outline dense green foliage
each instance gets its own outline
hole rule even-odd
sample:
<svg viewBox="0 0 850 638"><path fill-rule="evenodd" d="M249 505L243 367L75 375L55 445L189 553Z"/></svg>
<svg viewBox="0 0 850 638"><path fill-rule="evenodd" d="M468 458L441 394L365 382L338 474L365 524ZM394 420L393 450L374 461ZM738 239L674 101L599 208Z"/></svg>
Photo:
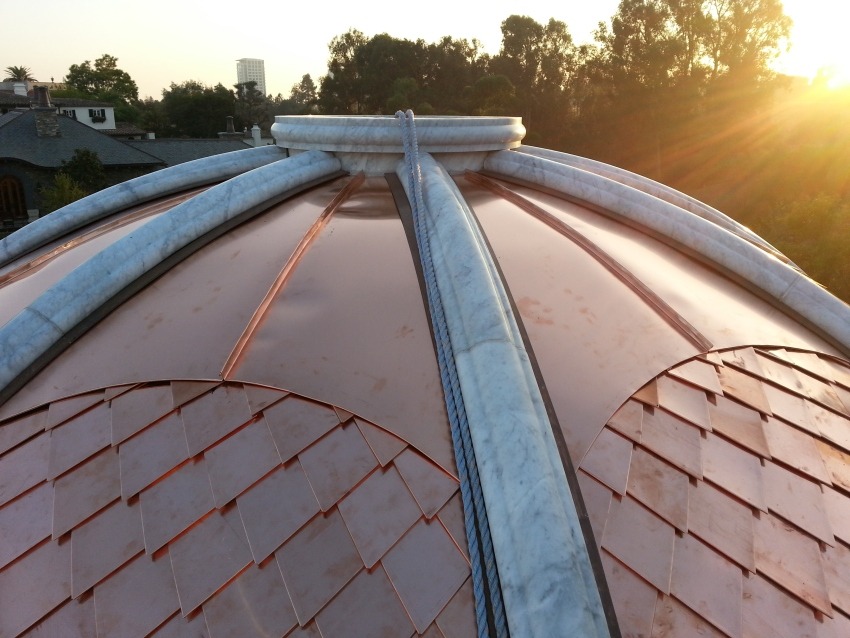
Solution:
<svg viewBox="0 0 850 638"><path fill-rule="evenodd" d="M30 68L23 66L9 66L4 69L5 77L3 81L6 82L14 82L37 81L33 76Z"/></svg>

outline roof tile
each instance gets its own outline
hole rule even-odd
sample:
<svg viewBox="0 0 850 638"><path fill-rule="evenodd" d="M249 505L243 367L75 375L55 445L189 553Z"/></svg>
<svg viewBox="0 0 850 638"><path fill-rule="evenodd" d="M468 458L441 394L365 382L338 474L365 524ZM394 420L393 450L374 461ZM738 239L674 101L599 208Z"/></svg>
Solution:
<svg viewBox="0 0 850 638"><path fill-rule="evenodd" d="M700 429L660 409L656 409L653 414L644 413L641 445L694 477L702 479L701 443Z"/></svg>
<svg viewBox="0 0 850 638"><path fill-rule="evenodd" d="M413 626L384 570L379 568L370 572L363 570L326 606L317 614L316 621L323 636L344 636L354 638L408 638L413 632Z"/></svg>
<svg viewBox="0 0 850 638"><path fill-rule="evenodd" d="M183 405L220 385L219 381L172 381L170 384L172 395L172 406L176 408Z"/></svg>
<svg viewBox="0 0 850 638"><path fill-rule="evenodd" d="M826 484L831 484L830 477L818 448L811 436L774 418L768 416L763 428L774 461L779 461Z"/></svg>
<svg viewBox="0 0 850 638"><path fill-rule="evenodd" d="M252 565L237 578L203 605L203 612L211 638L238 636L247 638L251 636L262 638L269 636L282 636L295 627L297 622L294 610L276 562L272 560L263 567Z"/></svg>
<svg viewBox="0 0 850 638"><path fill-rule="evenodd" d="M714 431L723 435L750 450L763 457L770 458L770 453L765 436L761 414L748 407L722 396L716 396L716 403L709 404L709 410Z"/></svg>
<svg viewBox="0 0 850 638"><path fill-rule="evenodd" d="M363 568L363 564L342 518L336 509L327 514L317 516L274 553L276 557L300 624L304 626Z"/></svg>
<svg viewBox="0 0 850 638"><path fill-rule="evenodd" d="M628 481L628 493L681 531L686 532L688 528L688 504L689 482L688 476L675 468L638 447L632 455Z"/></svg>
<svg viewBox="0 0 850 638"><path fill-rule="evenodd" d="M111 447L55 481L54 504L53 537L57 538L120 496L120 471L117 450Z"/></svg>
<svg viewBox="0 0 850 638"><path fill-rule="evenodd" d="M51 536L53 512L53 486L47 482L42 484L13 501L0 508L0 569L45 539Z"/></svg>
<svg viewBox="0 0 850 638"><path fill-rule="evenodd" d="M361 419L354 419L357 425L370 447L382 466L385 466L393 460L407 445L403 440L376 426L368 422Z"/></svg>
<svg viewBox="0 0 850 638"><path fill-rule="evenodd" d="M71 539L72 553L72 595L76 598L123 564L144 550L140 508L137 503L129 506L121 501L117 502L72 531Z"/></svg>
<svg viewBox="0 0 850 638"><path fill-rule="evenodd" d="M609 515L612 499L612 491L582 471L577 472L582 499L584 503L597 545L601 544L606 521Z"/></svg>
<svg viewBox="0 0 850 638"><path fill-rule="evenodd" d="M755 571L755 560L753 543L754 533L754 519L751 509L706 482L700 482L690 487L689 518L690 532L698 537L743 567L751 571Z"/></svg>
<svg viewBox="0 0 850 638"><path fill-rule="evenodd" d="M697 636L701 638L726 638L725 634L712 626L705 620L696 614L672 597L666 597L659 600L656 606L651 638L675 638Z"/></svg>
<svg viewBox="0 0 850 638"><path fill-rule="evenodd" d="M824 554L823 566L830 599L833 605L846 613L850 613L850 549L837 542L833 547L826 547Z"/></svg>
<svg viewBox="0 0 850 638"><path fill-rule="evenodd" d="M812 418L804 400L780 388L775 387L769 384L764 384L763 389L768 399L773 415L815 435L820 434L815 424L812 423Z"/></svg>
<svg viewBox="0 0 850 638"><path fill-rule="evenodd" d="M451 536L458 548L469 561L468 542L465 525L462 498L459 490L446 504L438 513L438 518Z"/></svg>
<svg viewBox="0 0 850 638"><path fill-rule="evenodd" d="M94 599L91 595L77 600L70 600L30 629L26 634L27 638L56 638L62 636L96 636L96 625Z"/></svg>
<svg viewBox="0 0 850 638"><path fill-rule="evenodd" d="M811 609L790 596L761 576L754 574L744 579L743 612L743 630L745 636L756 638L769 636L777 638L816 638L816 621Z"/></svg>
<svg viewBox="0 0 850 638"><path fill-rule="evenodd" d="M845 451L850 452L850 420L823 408L813 403L809 402L807 407L812 418L812 421L821 433L823 437L834 443Z"/></svg>
<svg viewBox="0 0 850 638"><path fill-rule="evenodd" d="M766 511L761 463L759 458L712 434L708 434L707 438L703 441L702 454L704 479L709 480L750 504L762 510Z"/></svg>
<svg viewBox="0 0 850 638"><path fill-rule="evenodd" d="M194 456L232 432L252 418L245 395L240 386L222 385L211 392L181 408L190 455Z"/></svg>
<svg viewBox="0 0 850 638"><path fill-rule="evenodd" d="M469 575L469 565L440 523L421 520L389 551L382 563L418 632L422 632L434 621L453 597Z"/></svg>
<svg viewBox="0 0 850 638"><path fill-rule="evenodd" d="M428 519L432 518L453 495L459 488L458 481L439 467L409 447L394 460L395 465L417 502L422 511Z"/></svg>
<svg viewBox="0 0 850 638"><path fill-rule="evenodd" d="M274 388L248 384L242 386L247 398L251 414L255 415L280 400L288 396L288 392Z"/></svg>
<svg viewBox="0 0 850 638"><path fill-rule="evenodd" d="M291 396L264 411L264 416L275 441L281 459L286 462L319 438L338 425L340 421L333 409L324 405L293 396Z"/></svg>
<svg viewBox="0 0 850 638"><path fill-rule="evenodd" d="M719 369L719 379L725 395L732 397L762 413L770 415L771 411L769 404L762 388L763 383L758 379L738 371L732 368L724 366Z"/></svg>
<svg viewBox="0 0 850 638"><path fill-rule="evenodd" d="M693 359L670 370L669 374L714 394L722 394L722 389L719 383L716 366L698 359Z"/></svg>
<svg viewBox="0 0 850 638"><path fill-rule="evenodd" d="M110 445L111 425L111 414L107 404L101 403L94 408L75 417L69 421L51 430L50 435L51 444L47 478L53 479L92 456L99 451Z"/></svg>
<svg viewBox="0 0 850 638"><path fill-rule="evenodd" d="M815 442L822 457L826 467L834 484L847 490L850 490L850 454L845 453L837 449L828 443L817 440Z"/></svg>
<svg viewBox="0 0 850 638"><path fill-rule="evenodd" d="M619 625L623 631L623 636L649 636L651 632L658 594L656 589L605 551L602 551L601 556L608 587L610 591Z"/></svg>
<svg viewBox="0 0 850 638"><path fill-rule="evenodd" d="M366 567L370 569L409 528L419 519L422 514L413 497L395 467L391 466L385 470L376 470L344 499L339 504L339 509Z"/></svg>
<svg viewBox="0 0 850 638"><path fill-rule="evenodd" d="M436 622L441 632L445 638L466 638L477 634L477 626L475 614L475 604L471 576L464 583L437 618Z"/></svg>
<svg viewBox="0 0 850 638"><path fill-rule="evenodd" d="M624 435L636 443L641 443L641 434L644 409L642 404L633 400L629 400L621 406L613 416L608 420L608 426Z"/></svg>
<svg viewBox="0 0 850 638"><path fill-rule="evenodd" d="M4 504L27 490L44 481L47 475L50 443L49 445L49 433L43 433L5 454L0 465L0 505Z"/></svg>
<svg viewBox="0 0 850 638"><path fill-rule="evenodd" d="M30 413L2 424L0 427L0 454L2 454L24 441L35 434L44 430L47 423L47 410L42 409Z"/></svg>
<svg viewBox="0 0 850 638"><path fill-rule="evenodd" d="M151 635L152 638L205 638L210 636L203 613L199 611L185 619L179 611L174 615Z"/></svg>
<svg viewBox="0 0 850 638"><path fill-rule="evenodd" d="M175 412L133 437L123 442L119 448L119 456L121 472L121 486L122 496L126 499L138 493L188 459L188 450L181 415Z"/></svg>
<svg viewBox="0 0 850 638"><path fill-rule="evenodd" d="M580 468L606 485L616 492L621 495L625 494L629 478L629 471L633 445L631 441L619 435L606 426L601 431L580 463Z"/></svg>
<svg viewBox="0 0 850 638"><path fill-rule="evenodd" d="M235 509L222 512L215 512L168 546L181 608L184 616L193 611L227 582L253 561L242 523Z"/></svg>
<svg viewBox="0 0 850 638"><path fill-rule="evenodd" d="M724 363L748 372L756 376L764 376L762 368L761 362L753 348L749 347L734 350L730 350L720 353L721 358Z"/></svg>
<svg viewBox="0 0 850 638"><path fill-rule="evenodd" d="M705 391L694 387L668 376L663 376L658 378L659 405L666 410L701 428L710 430L712 426L709 418L707 397Z"/></svg>
<svg viewBox="0 0 850 638"><path fill-rule="evenodd" d="M99 391L77 395L69 398L53 401L49 406L48 410L47 429L53 428L86 409L103 400L104 396L104 391Z"/></svg>
<svg viewBox="0 0 850 638"><path fill-rule="evenodd" d="M823 493L823 498L826 509L826 513L836 538L840 538L846 543L850 543L850 500L847 496L828 487L824 486L822 489Z"/></svg>
<svg viewBox="0 0 850 638"><path fill-rule="evenodd" d="M169 385L157 385L138 388L120 395L111 401L112 411L112 442L117 444L154 422L172 410L172 393Z"/></svg>
<svg viewBox="0 0 850 638"><path fill-rule="evenodd" d="M826 509L819 484L813 482L778 466L768 461L764 467L764 481L766 502L769 509L830 546L834 543L834 536L827 516Z"/></svg>

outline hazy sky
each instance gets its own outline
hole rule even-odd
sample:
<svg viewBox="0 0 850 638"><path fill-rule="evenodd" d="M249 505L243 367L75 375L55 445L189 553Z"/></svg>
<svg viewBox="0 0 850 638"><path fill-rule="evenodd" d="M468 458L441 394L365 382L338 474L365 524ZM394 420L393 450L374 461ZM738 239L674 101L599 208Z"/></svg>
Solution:
<svg viewBox="0 0 850 638"><path fill-rule="evenodd" d="M395 37L435 41L444 35L479 39L487 52L496 53L501 42L500 23L512 13L520 13L545 23L551 16L566 22L576 42L590 42L597 22L610 20L620 0L596 0L589 2L526 0L522 3L491 0L473 8L478 3L437 0L426 2L275 2L256 0L226 11L217 3L180 0L111 3L89 0L40 0L37 16L29 2L5 2L2 11L3 30L0 34L0 69L12 65L29 67L37 79L60 81L71 64L95 59L105 52L118 57L120 66L136 80L142 96L160 97L163 88L189 79L228 86L236 82L235 59L246 57L265 59L267 92L288 94L292 85L308 72L316 80L326 72L327 46L332 37L355 27L369 36L385 32ZM836 65L838 74L850 81L850 55L843 43L850 4L844 0L785 0L786 13L795 20L794 47L782 69L810 76L823 65Z"/></svg>

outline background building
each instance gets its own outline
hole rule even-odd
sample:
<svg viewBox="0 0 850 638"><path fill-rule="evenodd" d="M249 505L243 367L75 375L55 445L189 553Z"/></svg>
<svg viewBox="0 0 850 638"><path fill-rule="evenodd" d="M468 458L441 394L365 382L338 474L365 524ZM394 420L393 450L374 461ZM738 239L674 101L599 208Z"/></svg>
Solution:
<svg viewBox="0 0 850 638"><path fill-rule="evenodd" d="M264 95L266 95L266 90L264 64L264 60L260 59L246 58L237 60L237 73L238 83L244 83L252 81L257 82L257 89Z"/></svg>

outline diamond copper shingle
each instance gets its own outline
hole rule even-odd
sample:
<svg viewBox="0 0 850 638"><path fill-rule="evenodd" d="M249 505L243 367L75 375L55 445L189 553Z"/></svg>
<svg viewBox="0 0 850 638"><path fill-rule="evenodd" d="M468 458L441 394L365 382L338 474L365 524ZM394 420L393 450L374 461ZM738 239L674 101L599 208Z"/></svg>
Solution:
<svg viewBox="0 0 850 638"><path fill-rule="evenodd" d="M52 429L50 433L51 446L47 478L53 479L92 456L99 451L110 445L111 423L111 413L107 404L101 403L96 407L73 418L69 421Z"/></svg>
<svg viewBox="0 0 850 638"><path fill-rule="evenodd" d="M688 506L689 480L686 474L638 447L633 451L628 478L628 493L646 506L652 511L666 520L682 532L688 532Z"/></svg>
<svg viewBox="0 0 850 638"><path fill-rule="evenodd" d="M393 462L413 495L426 518L431 519L448 500L460 488L457 480L432 462L411 449L407 447Z"/></svg>
<svg viewBox="0 0 850 638"><path fill-rule="evenodd" d="M30 413L2 424L0 428L0 455L29 438L33 435L44 430L47 422L47 410L41 409Z"/></svg>
<svg viewBox="0 0 850 638"><path fill-rule="evenodd" d="M625 494L629 476L629 471L633 445L631 441L619 435L609 428L604 427L581 462L579 467L621 495Z"/></svg>
<svg viewBox="0 0 850 638"><path fill-rule="evenodd" d="M591 525L597 546L601 544L605 524L609 514L612 500L612 493L610 489L580 470L577 475L582 497Z"/></svg>
<svg viewBox="0 0 850 638"><path fill-rule="evenodd" d="M49 449L50 445L49 433L43 433L5 454L0 465L0 506L46 479L48 470Z"/></svg>
<svg viewBox="0 0 850 638"><path fill-rule="evenodd" d="M241 387L225 384L185 405L181 409L190 455L198 454L248 421L251 417L246 397Z"/></svg>
<svg viewBox="0 0 850 638"><path fill-rule="evenodd" d="M386 431L368 422L361 419L354 419L357 425L373 452L383 467L390 462L406 447L406 443L402 440Z"/></svg>
<svg viewBox="0 0 850 638"><path fill-rule="evenodd" d="M46 538L50 537L52 532L53 504L53 486L48 483L43 483L20 497L0 507L0 569L35 546Z"/></svg>
<svg viewBox="0 0 850 638"><path fill-rule="evenodd" d="M658 378L657 382L659 406L701 428L710 430L712 426L709 416L707 396L705 391L682 382L670 376L666 375Z"/></svg>
<svg viewBox="0 0 850 638"><path fill-rule="evenodd" d="M624 635L649 636L651 631L658 595L657 589L609 554L603 550L601 557L608 585L620 627L624 630Z"/></svg>
<svg viewBox="0 0 850 638"><path fill-rule="evenodd" d="M119 445L119 456L121 472L121 489L123 498L130 498L162 477L186 460L189 456L181 415L175 412Z"/></svg>
<svg viewBox="0 0 850 638"><path fill-rule="evenodd" d="M700 482L690 486L689 517L690 532L746 569L754 572L756 568L753 544L754 534L754 518L751 509L736 499L706 482Z"/></svg>
<svg viewBox="0 0 850 638"><path fill-rule="evenodd" d="M763 480L761 463L759 458L712 434L708 434L702 445L703 475L706 479L727 490L735 496L766 512Z"/></svg>
<svg viewBox="0 0 850 638"><path fill-rule="evenodd" d="M620 407L608 421L608 426L622 434L637 443L641 443L641 434L644 409L642 404L633 400L629 400Z"/></svg>
<svg viewBox="0 0 850 638"><path fill-rule="evenodd" d="M760 575L752 574L744 580L743 615L743 629L746 636L775 636L783 638L820 638L817 621L810 608L784 592Z"/></svg>
<svg viewBox="0 0 850 638"><path fill-rule="evenodd" d="M264 417L274 438L281 459L286 462L340 423L335 411L327 406L303 399L299 397L291 396L263 411Z"/></svg>
<svg viewBox="0 0 850 638"><path fill-rule="evenodd" d="M729 367L725 366L719 369L719 379L725 395L735 398L745 404L762 413L770 415L770 407L762 387L764 383L756 378Z"/></svg>
<svg viewBox="0 0 850 638"><path fill-rule="evenodd" d="M694 359L670 370L669 374L714 394L721 394L722 390L717 375L717 368L713 365L699 359Z"/></svg>
<svg viewBox="0 0 850 638"><path fill-rule="evenodd" d="M53 428L97 403L103 400L104 396L103 390L94 392L82 394L52 402L49 405L48 409L47 428Z"/></svg>
<svg viewBox="0 0 850 638"><path fill-rule="evenodd" d="M764 425L764 430L769 448L774 461L783 463L825 484L830 484L831 481L822 457L814 440L809 434L784 423L780 420L769 416Z"/></svg>
<svg viewBox="0 0 850 638"><path fill-rule="evenodd" d="M677 467L682 469L695 478L702 478L703 473L700 429L661 409L655 409L653 414L644 413L641 445Z"/></svg>
<svg viewBox="0 0 850 638"><path fill-rule="evenodd" d="M760 413L748 407L722 396L717 396L714 403L709 403L709 410L712 426L715 432L721 434L761 456L770 459L770 453L763 428L763 422Z"/></svg>
<svg viewBox="0 0 850 638"><path fill-rule="evenodd" d="M835 544L834 537L827 515L825 504L819 484L798 475L768 461L764 467L764 480L766 502L769 509L811 535L829 545Z"/></svg>
<svg viewBox="0 0 850 638"><path fill-rule="evenodd" d="M54 504L53 537L57 538L114 500L120 498L120 474L118 454L116 448L109 448L55 481Z"/></svg>
<svg viewBox="0 0 850 638"><path fill-rule="evenodd" d="M475 607L471 576L465 582L445 607L435 621L445 638L450 638L475 635L477 631L477 625L475 615Z"/></svg>
<svg viewBox="0 0 850 638"><path fill-rule="evenodd" d="M146 387L138 388L122 394L111 401L112 423L112 441L115 445L126 439L163 416L172 410L172 393L169 385L157 385Z"/></svg>

